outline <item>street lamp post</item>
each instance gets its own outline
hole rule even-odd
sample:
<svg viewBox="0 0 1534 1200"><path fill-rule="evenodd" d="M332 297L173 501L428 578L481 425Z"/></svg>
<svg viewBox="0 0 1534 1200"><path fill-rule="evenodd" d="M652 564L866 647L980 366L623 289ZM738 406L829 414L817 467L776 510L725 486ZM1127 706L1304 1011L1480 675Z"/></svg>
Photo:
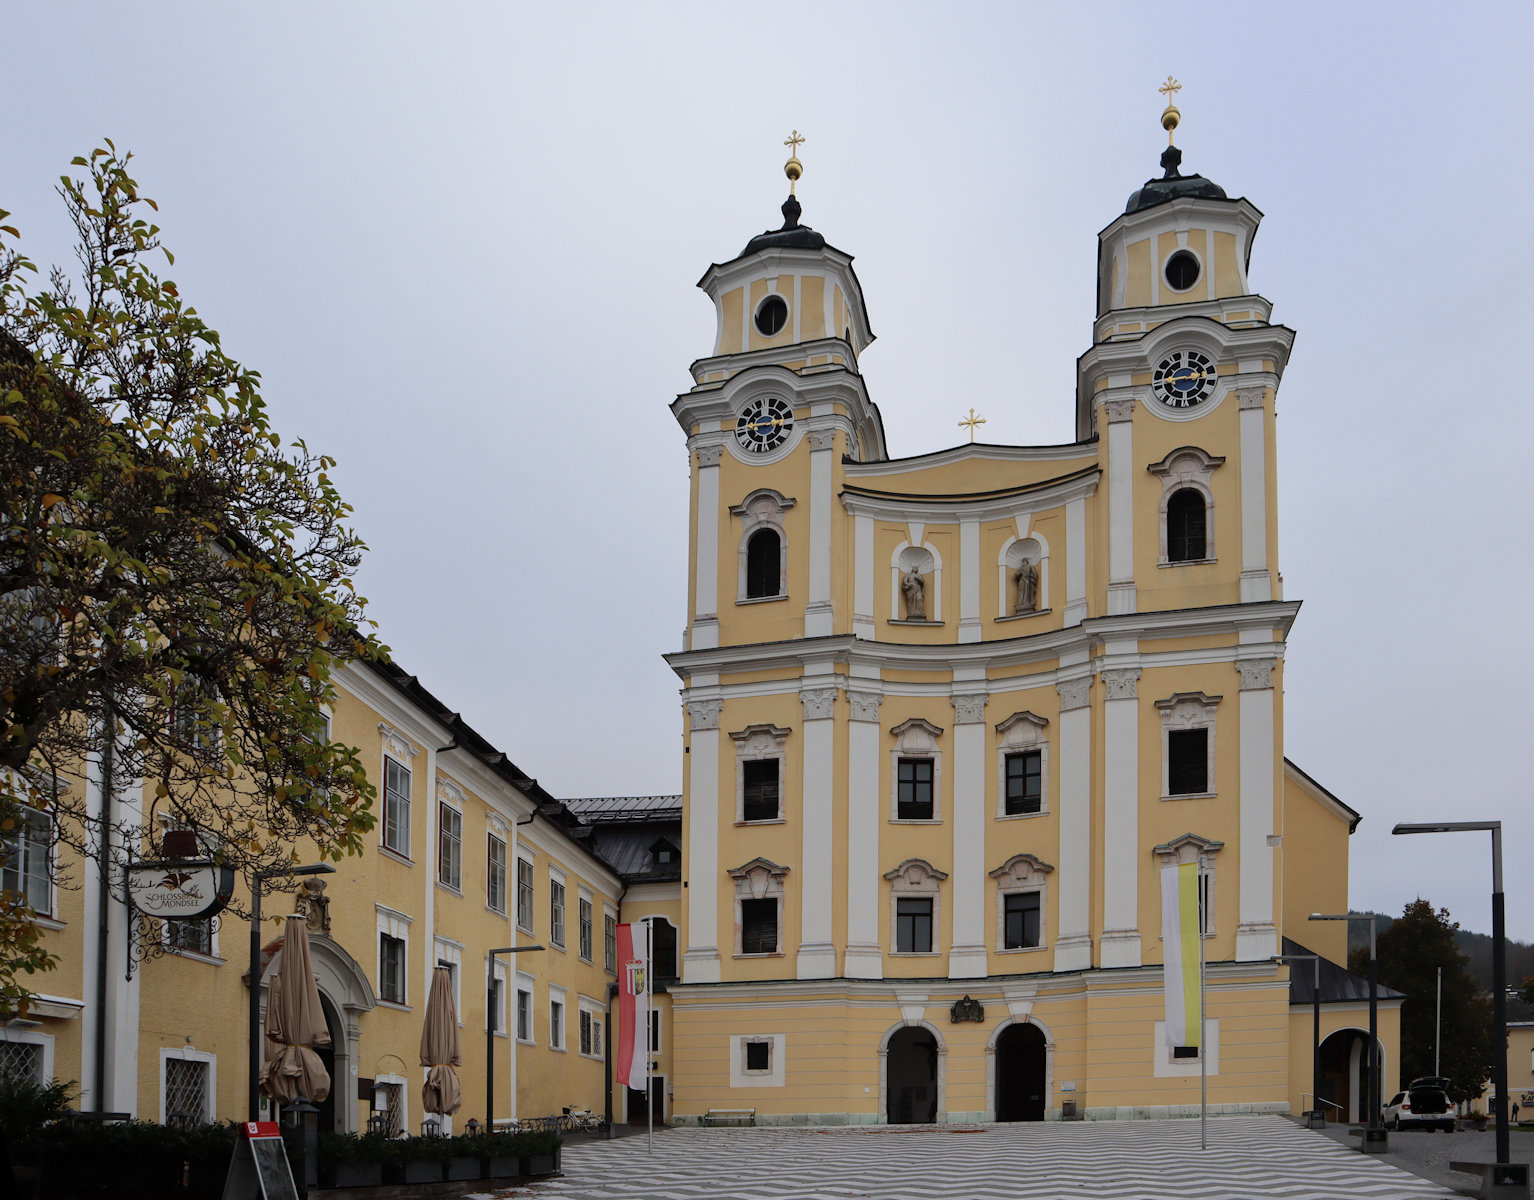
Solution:
<svg viewBox="0 0 1534 1200"><path fill-rule="evenodd" d="M497 956L545 950L542 944L516 947L497 948L487 951L487 1003L486 1014L487 1048L486 1105L485 1133L494 1134L493 1098L494 1091L495 982L494 977L494 967Z"/></svg>
<svg viewBox="0 0 1534 1200"><path fill-rule="evenodd" d="M1313 1006L1313 1074L1312 1085L1313 1113L1319 1113L1320 1033L1320 968L1321 956L1317 954L1275 955L1274 962L1291 963L1308 960L1312 961L1314 973L1312 994Z"/></svg>
<svg viewBox="0 0 1534 1200"><path fill-rule="evenodd" d="M1496 1161L1489 1176L1483 1177L1484 1186L1521 1186L1525 1195L1528 1188L1528 1165L1510 1163L1510 1141L1507 1100L1507 1064L1505 929L1504 895L1503 889L1501 821L1479 822L1399 823L1391 831L1396 835L1448 832L1491 832L1492 842L1493 1035L1496 1138Z"/></svg>
<svg viewBox="0 0 1534 1200"><path fill-rule="evenodd" d="M316 875L334 873L335 867L321 863L295 867L275 868L255 871L252 878L249 966L248 1061L248 1101L249 1121L259 1121L259 1076L261 1057L260 1044L261 1036L259 1015L262 893L265 880L272 878Z"/></svg>
<svg viewBox="0 0 1534 1200"><path fill-rule="evenodd" d="M1380 1087L1378 1054L1377 967L1376 916L1372 914L1327 914L1311 913L1309 920L1333 920L1337 921L1368 920L1370 929L1369 952L1369 979L1368 1116L1364 1144L1365 1149L1383 1151L1386 1139L1380 1123Z"/></svg>

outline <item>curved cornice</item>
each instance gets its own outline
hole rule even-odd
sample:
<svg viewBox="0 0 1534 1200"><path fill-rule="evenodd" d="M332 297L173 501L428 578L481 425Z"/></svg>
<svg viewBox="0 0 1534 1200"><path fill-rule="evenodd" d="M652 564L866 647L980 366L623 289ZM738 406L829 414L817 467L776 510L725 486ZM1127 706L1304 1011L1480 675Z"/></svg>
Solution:
<svg viewBox="0 0 1534 1200"><path fill-rule="evenodd" d="M919 455L846 465L846 478L873 477L977 461L1020 462L1067 461L1077 458L1095 459L1097 454L1097 439L1056 445L1019 446L979 443L964 443L941 450Z"/></svg>
<svg viewBox="0 0 1534 1200"><path fill-rule="evenodd" d="M1071 474L1019 487L971 494L935 495L879 491L847 484L839 496L848 513L885 519L906 521L915 516L932 523L1009 518L1024 508L1033 511L1060 506L1073 500L1087 498L1095 493L1103 471L1094 464Z"/></svg>

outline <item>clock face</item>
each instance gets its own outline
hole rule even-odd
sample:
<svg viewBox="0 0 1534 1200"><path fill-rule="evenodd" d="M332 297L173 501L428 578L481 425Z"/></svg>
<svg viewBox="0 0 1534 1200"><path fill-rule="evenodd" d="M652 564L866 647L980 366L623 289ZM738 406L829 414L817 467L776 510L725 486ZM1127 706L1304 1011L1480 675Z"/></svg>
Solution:
<svg viewBox="0 0 1534 1200"><path fill-rule="evenodd" d="M1194 408L1210 397L1217 381L1215 366L1208 357L1196 351L1186 350L1173 352L1158 365L1153 376L1153 387L1156 398L1169 407L1180 409Z"/></svg>
<svg viewBox="0 0 1534 1200"><path fill-rule="evenodd" d="M793 419L791 406L783 398L757 398L748 403L738 417L735 432L737 440L744 449L753 453L765 453L782 445L792 431Z"/></svg>

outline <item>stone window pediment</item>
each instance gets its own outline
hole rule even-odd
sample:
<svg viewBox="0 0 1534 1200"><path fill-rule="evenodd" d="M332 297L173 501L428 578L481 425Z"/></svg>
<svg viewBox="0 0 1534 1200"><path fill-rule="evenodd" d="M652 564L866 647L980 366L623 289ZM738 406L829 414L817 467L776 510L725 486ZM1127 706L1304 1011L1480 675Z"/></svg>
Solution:
<svg viewBox="0 0 1534 1200"><path fill-rule="evenodd" d="M1030 853L1020 853L1013 856L1000 866L988 873L989 877L996 880L1001 887L1025 887L1043 883L1049 873L1053 873L1054 866L1043 861Z"/></svg>
<svg viewBox="0 0 1534 1200"><path fill-rule="evenodd" d="M937 891L942 881L948 878L948 874L939 870L923 859L913 858L904 861L896 867L884 874L883 878L905 891Z"/></svg>

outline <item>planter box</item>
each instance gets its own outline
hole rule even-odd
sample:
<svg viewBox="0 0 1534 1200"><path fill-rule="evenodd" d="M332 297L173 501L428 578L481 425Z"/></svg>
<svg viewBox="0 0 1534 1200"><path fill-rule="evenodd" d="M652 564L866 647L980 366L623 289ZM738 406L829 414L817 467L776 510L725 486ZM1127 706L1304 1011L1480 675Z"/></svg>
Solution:
<svg viewBox="0 0 1534 1200"><path fill-rule="evenodd" d="M454 1157L446 1160L444 1178L449 1181L476 1180L482 1177L482 1160L477 1157Z"/></svg>
<svg viewBox="0 0 1534 1200"><path fill-rule="evenodd" d="M483 1177L489 1179L511 1178L525 1175L531 1173L524 1169L526 1160L518 1157L492 1157L484 1160L485 1167Z"/></svg>
<svg viewBox="0 0 1534 1200"><path fill-rule="evenodd" d="M376 1161L341 1162L337 1160L332 1166L330 1176L334 1187L355 1187L378 1186L383 1183L383 1163Z"/></svg>
<svg viewBox="0 0 1534 1200"><path fill-rule="evenodd" d="M526 1174L533 1176L546 1175L551 1174L558 1169L557 1155L536 1155L526 1158L527 1167Z"/></svg>
<svg viewBox="0 0 1534 1200"><path fill-rule="evenodd" d="M417 1183L440 1182L444 1179L443 1169L444 1163L440 1160L417 1160L404 1163L404 1182L408 1184Z"/></svg>

